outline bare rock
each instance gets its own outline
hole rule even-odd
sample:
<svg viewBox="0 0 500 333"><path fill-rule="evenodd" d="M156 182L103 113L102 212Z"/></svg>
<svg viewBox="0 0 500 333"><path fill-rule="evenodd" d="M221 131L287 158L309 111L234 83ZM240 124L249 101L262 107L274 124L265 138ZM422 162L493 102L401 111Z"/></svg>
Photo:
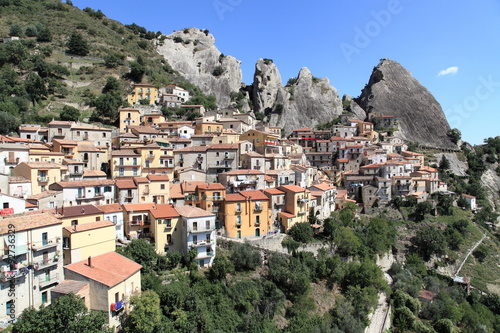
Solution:
<svg viewBox="0 0 500 333"><path fill-rule="evenodd" d="M458 148L446 135L450 128L443 111L440 105L429 91L414 78L411 73L398 63L388 59L382 59L372 72L369 82L362 91L359 104L370 116L394 115L398 118L400 130L396 133L404 139L416 142L425 146L441 148Z"/></svg>
<svg viewBox="0 0 500 333"><path fill-rule="evenodd" d="M231 106L232 102L230 96L231 92L237 92L241 89L242 75L240 65L240 61L231 56L225 56L219 51L215 45L215 38L210 34L196 28L190 28L182 30L176 31L169 35L162 42L157 41L156 50L163 55L173 69L179 72L185 79L199 87L206 95L214 95L217 100L217 105L222 108ZM243 111L248 111L249 107L247 105Z"/></svg>

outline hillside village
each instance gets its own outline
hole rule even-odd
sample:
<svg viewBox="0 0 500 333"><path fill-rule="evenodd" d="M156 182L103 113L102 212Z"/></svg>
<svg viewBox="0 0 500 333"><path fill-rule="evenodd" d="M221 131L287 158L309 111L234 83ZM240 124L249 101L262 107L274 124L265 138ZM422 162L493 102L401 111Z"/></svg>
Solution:
<svg viewBox="0 0 500 333"><path fill-rule="evenodd" d="M281 128L265 126L250 113L242 113L236 109L206 110L200 105L186 105L190 94L181 87L171 85L161 89L145 84L136 84L127 99L131 107L119 109L119 127L104 127L78 122L53 120L45 126L24 124L19 127L19 137L2 136L0 147L1 214L0 231L6 245L0 266L0 280L6 287L0 291L1 306L9 308L15 302L15 317L27 307L47 304L70 291L82 296L89 308L108 312L110 326L119 327L128 299L141 289L140 266L114 252L116 247L136 239L144 239L153 244L158 255L177 250L185 256L194 248L197 252L195 261L202 267L211 265L216 255L217 238L263 238L274 233L285 233L297 223L314 221L312 228L321 229L323 220L349 202L357 204L362 213L373 214L388 204L394 196L413 197L420 203L436 192L453 195L439 178L437 169L427 165L424 155L410 151L406 143L392 135L399 125L394 116L373 117L369 122L350 119L348 115L343 115L329 129L297 128L288 138L283 137ZM161 106L185 108L200 115L193 121L168 121L157 107ZM8 285L16 287L16 299L7 298ZM464 199L475 209L475 197L463 195ZM2 320L7 323L9 316L2 313Z"/></svg>

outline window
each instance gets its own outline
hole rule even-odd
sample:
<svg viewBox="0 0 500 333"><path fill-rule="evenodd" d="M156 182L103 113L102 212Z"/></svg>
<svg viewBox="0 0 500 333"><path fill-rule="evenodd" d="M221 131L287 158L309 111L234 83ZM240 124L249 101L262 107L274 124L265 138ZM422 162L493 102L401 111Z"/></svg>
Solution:
<svg viewBox="0 0 500 333"><path fill-rule="evenodd" d="M48 234L47 232L43 232L42 235L42 246L44 246L48 244Z"/></svg>
<svg viewBox="0 0 500 333"><path fill-rule="evenodd" d="M41 296L42 298L42 304L46 304L48 301L48 294L46 290L45 292L43 292Z"/></svg>
<svg viewBox="0 0 500 333"><path fill-rule="evenodd" d="M193 235L193 243L197 243L197 235Z"/></svg>
<svg viewBox="0 0 500 333"><path fill-rule="evenodd" d="M124 165L124 160L121 156L119 159L119 165Z"/></svg>
<svg viewBox="0 0 500 333"><path fill-rule="evenodd" d="M134 157L133 160L133 165L137 165L137 158Z"/></svg>
<svg viewBox="0 0 500 333"><path fill-rule="evenodd" d="M75 226L78 225L78 220L72 220L71 222L71 226Z"/></svg>
<svg viewBox="0 0 500 333"><path fill-rule="evenodd" d="M160 188L161 190L165 190L165 184L160 184Z"/></svg>
<svg viewBox="0 0 500 333"><path fill-rule="evenodd" d="M6 302L6 316L12 315L11 314L11 307L14 311L15 307L14 302L15 302L14 300L10 300Z"/></svg>
<svg viewBox="0 0 500 333"><path fill-rule="evenodd" d="M119 168L119 176L124 176L124 168Z"/></svg>
<svg viewBox="0 0 500 333"><path fill-rule="evenodd" d="M167 227L171 227L171 219L165 219L166 228Z"/></svg>
<svg viewBox="0 0 500 333"><path fill-rule="evenodd" d="M236 212L241 212L241 203L237 203L236 206Z"/></svg>
<svg viewBox="0 0 500 333"><path fill-rule="evenodd" d="M106 137L106 133L102 133L102 137L105 138Z"/></svg>
<svg viewBox="0 0 500 333"><path fill-rule="evenodd" d="M9 203L8 202L4 202L3 205L3 209L9 208Z"/></svg>
<svg viewBox="0 0 500 333"><path fill-rule="evenodd" d="M133 170L133 176L137 176L138 175L138 171L137 167L134 167Z"/></svg>
<svg viewBox="0 0 500 333"><path fill-rule="evenodd" d="M116 303L120 301L119 296L119 292L116 292L115 295L115 303Z"/></svg>
<svg viewBox="0 0 500 333"><path fill-rule="evenodd" d="M256 218L255 223L256 225L260 225L260 216L257 215Z"/></svg>
<svg viewBox="0 0 500 333"><path fill-rule="evenodd" d="M236 218L236 223L237 225L241 225L241 216L238 215Z"/></svg>
<svg viewBox="0 0 500 333"><path fill-rule="evenodd" d="M205 224L205 228L208 229L212 228L210 226L210 222L208 219Z"/></svg>
<svg viewBox="0 0 500 333"><path fill-rule="evenodd" d="M104 188L104 192L112 192L111 186L105 186Z"/></svg>

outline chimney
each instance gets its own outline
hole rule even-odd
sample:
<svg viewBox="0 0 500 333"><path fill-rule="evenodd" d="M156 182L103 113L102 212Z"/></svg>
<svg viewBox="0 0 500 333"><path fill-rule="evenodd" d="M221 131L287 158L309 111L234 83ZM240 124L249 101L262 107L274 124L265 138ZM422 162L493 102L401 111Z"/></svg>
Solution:
<svg viewBox="0 0 500 333"><path fill-rule="evenodd" d="M88 259L88 266L91 267L92 267L91 264L91 256L89 256Z"/></svg>

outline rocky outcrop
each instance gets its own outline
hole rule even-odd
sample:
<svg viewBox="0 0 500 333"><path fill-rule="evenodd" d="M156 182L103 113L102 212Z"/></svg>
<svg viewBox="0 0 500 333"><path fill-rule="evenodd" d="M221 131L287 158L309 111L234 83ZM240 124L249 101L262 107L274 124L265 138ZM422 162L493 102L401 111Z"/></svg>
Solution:
<svg viewBox="0 0 500 333"><path fill-rule="evenodd" d="M456 153L436 153L435 155L437 163L438 165L440 161L441 161L443 156L446 156L450 164L450 166L449 170L454 174L460 176L467 176L466 172L468 168L468 164L465 162L459 159Z"/></svg>
<svg viewBox="0 0 500 333"><path fill-rule="evenodd" d="M194 28L187 28L187 29L176 31L169 35L165 39L156 41L156 48L159 53L165 57L171 67L182 75L185 79L199 87L206 95L214 95L217 100L217 105L222 108L231 106L234 103L231 100L231 93L239 91L242 85L242 74L240 66L240 61L231 56L225 56L215 47L215 38L207 31ZM245 103L242 111L249 111L249 106Z"/></svg>
<svg viewBox="0 0 500 333"><path fill-rule="evenodd" d="M349 118L365 121L367 116L366 113L356 102L350 95L344 94L342 98L342 101L344 108L353 115Z"/></svg>
<svg viewBox="0 0 500 333"><path fill-rule="evenodd" d="M336 89L330 85L328 78L315 78L307 68L302 68L297 77L285 87L282 82L280 74L275 64L269 59L259 59L256 66L252 88L252 96L254 111L265 113L270 126L278 126L283 128L288 135L294 128L311 127L332 120L342 113L342 103Z"/></svg>
<svg viewBox="0 0 500 333"><path fill-rule="evenodd" d="M456 148L456 145L451 142L447 135L450 128L440 105L428 90L419 83L408 71L395 61L384 59L373 70L369 82L362 91L359 101L360 106L367 112L368 116L393 115L397 117L400 130L394 133L404 139L416 142L426 146L444 148Z"/></svg>

